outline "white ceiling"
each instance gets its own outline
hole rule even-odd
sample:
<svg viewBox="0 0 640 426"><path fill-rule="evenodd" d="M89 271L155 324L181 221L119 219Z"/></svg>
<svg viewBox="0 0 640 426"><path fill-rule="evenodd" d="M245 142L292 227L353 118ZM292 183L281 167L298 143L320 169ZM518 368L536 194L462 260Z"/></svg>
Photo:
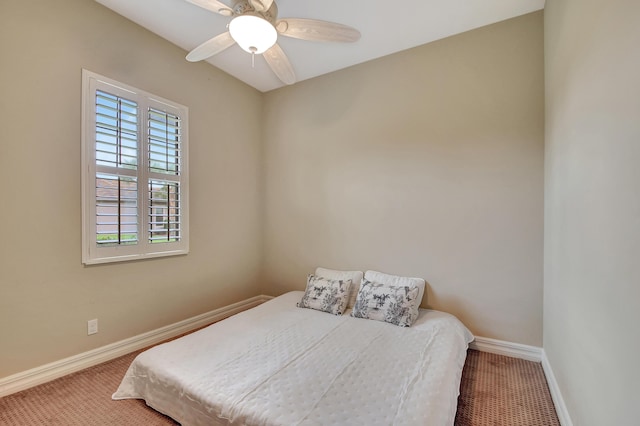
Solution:
<svg viewBox="0 0 640 426"><path fill-rule="evenodd" d="M277 0L280 18L292 17L317 19L336 22L357 28L362 34L361 39L354 43L326 43L306 41L279 36L278 42L288 57L297 75L297 81L301 81L476 28L542 9L546 0L408 0L401 2L377 0L362 1L356 0ZM183 0L95 0L185 50L185 54L203 42L225 31L230 18L208 11ZM257 55L253 69L250 55L235 45L206 61L262 92L278 88L284 85L271 71L262 57ZM220 0L230 5L233 0Z"/></svg>

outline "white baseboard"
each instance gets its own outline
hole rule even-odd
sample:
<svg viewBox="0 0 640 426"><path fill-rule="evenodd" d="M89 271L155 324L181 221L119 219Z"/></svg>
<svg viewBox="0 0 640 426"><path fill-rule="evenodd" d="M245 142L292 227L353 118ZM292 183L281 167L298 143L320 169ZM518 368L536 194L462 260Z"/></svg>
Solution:
<svg viewBox="0 0 640 426"><path fill-rule="evenodd" d="M469 344L470 348L484 352L488 352L537 362L541 362L542 358L542 348L538 347L515 343L483 337L476 336L474 341Z"/></svg>
<svg viewBox="0 0 640 426"><path fill-rule="evenodd" d="M543 348L542 353L542 366L545 374L552 399L555 406L557 415L562 426L573 426L573 424L563 398L558 384L546 354Z"/></svg>
<svg viewBox="0 0 640 426"><path fill-rule="evenodd" d="M145 333L89 351L9 376L0 379L0 397L8 395L55 379L107 361L132 352L161 342L188 332L256 306L270 299L272 297L261 295L239 302Z"/></svg>

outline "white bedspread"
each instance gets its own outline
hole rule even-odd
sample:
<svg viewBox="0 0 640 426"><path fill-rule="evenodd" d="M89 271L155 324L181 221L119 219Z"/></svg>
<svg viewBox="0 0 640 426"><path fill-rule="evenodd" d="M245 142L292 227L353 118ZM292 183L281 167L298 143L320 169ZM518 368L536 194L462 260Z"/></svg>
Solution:
<svg viewBox="0 0 640 426"><path fill-rule="evenodd" d="M242 424L251 425L453 425L461 375L468 344L474 337L452 314L422 309L419 317L409 329L381 322L329 314L295 306L304 292L291 292L194 333L150 349L138 355L129 368L113 399L142 398L150 406L185 425Z"/></svg>

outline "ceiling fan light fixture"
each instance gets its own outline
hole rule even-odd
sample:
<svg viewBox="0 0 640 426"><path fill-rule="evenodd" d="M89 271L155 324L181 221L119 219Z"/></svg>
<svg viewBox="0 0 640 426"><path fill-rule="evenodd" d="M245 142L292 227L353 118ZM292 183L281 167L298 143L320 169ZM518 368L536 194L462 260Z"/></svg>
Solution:
<svg viewBox="0 0 640 426"><path fill-rule="evenodd" d="M234 18L229 24L229 32L234 40L241 48L249 53L256 54L261 54L273 46L277 39L277 31L271 23L264 19L258 16L245 14Z"/></svg>

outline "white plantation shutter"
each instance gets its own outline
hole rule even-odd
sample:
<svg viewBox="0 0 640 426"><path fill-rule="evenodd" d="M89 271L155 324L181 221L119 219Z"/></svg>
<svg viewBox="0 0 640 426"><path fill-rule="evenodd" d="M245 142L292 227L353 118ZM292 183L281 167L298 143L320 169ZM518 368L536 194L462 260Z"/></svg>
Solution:
<svg viewBox="0 0 640 426"><path fill-rule="evenodd" d="M131 169L137 169L138 143L138 106L135 102L97 89L95 97L95 113L96 133L95 137L96 165L118 168L127 167Z"/></svg>
<svg viewBox="0 0 640 426"><path fill-rule="evenodd" d="M148 115L148 145L149 167L149 171L170 175L180 175L181 143L181 121L180 117L154 108L149 108Z"/></svg>
<svg viewBox="0 0 640 426"><path fill-rule="evenodd" d="M148 223L149 239L151 243L164 242L173 242L181 240L181 183L180 185L182 148L181 128L182 124L180 117L154 108L149 108L148 115L148 167L150 179L149 184L149 206Z"/></svg>
<svg viewBox="0 0 640 426"><path fill-rule="evenodd" d="M116 244L138 244L138 212L137 179L114 175L98 173L96 177L96 195L95 199L96 209L96 227L95 238L97 246L104 246Z"/></svg>
<svg viewBox="0 0 640 426"><path fill-rule="evenodd" d="M188 253L187 108L87 71L83 71L83 263L88 264L181 254Z"/></svg>
<svg viewBox="0 0 640 426"><path fill-rule="evenodd" d="M149 184L150 203L149 208L149 220L148 224L149 232L149 240L154 243L161 242L170 242L179 241L181 237L181 224L180 187L179 183L165 181L151 180Z"/></svg>
<svg viewBox="0 0 640 426"><path fill-rule="evenodd" d="M138 106L136 102L101 90L95 90L95 163L96 167L95 182L96 226L95 237L97 246L105 246L115 244L136 244L138 240L138 205L137 186L138 130Z"/></svg>

